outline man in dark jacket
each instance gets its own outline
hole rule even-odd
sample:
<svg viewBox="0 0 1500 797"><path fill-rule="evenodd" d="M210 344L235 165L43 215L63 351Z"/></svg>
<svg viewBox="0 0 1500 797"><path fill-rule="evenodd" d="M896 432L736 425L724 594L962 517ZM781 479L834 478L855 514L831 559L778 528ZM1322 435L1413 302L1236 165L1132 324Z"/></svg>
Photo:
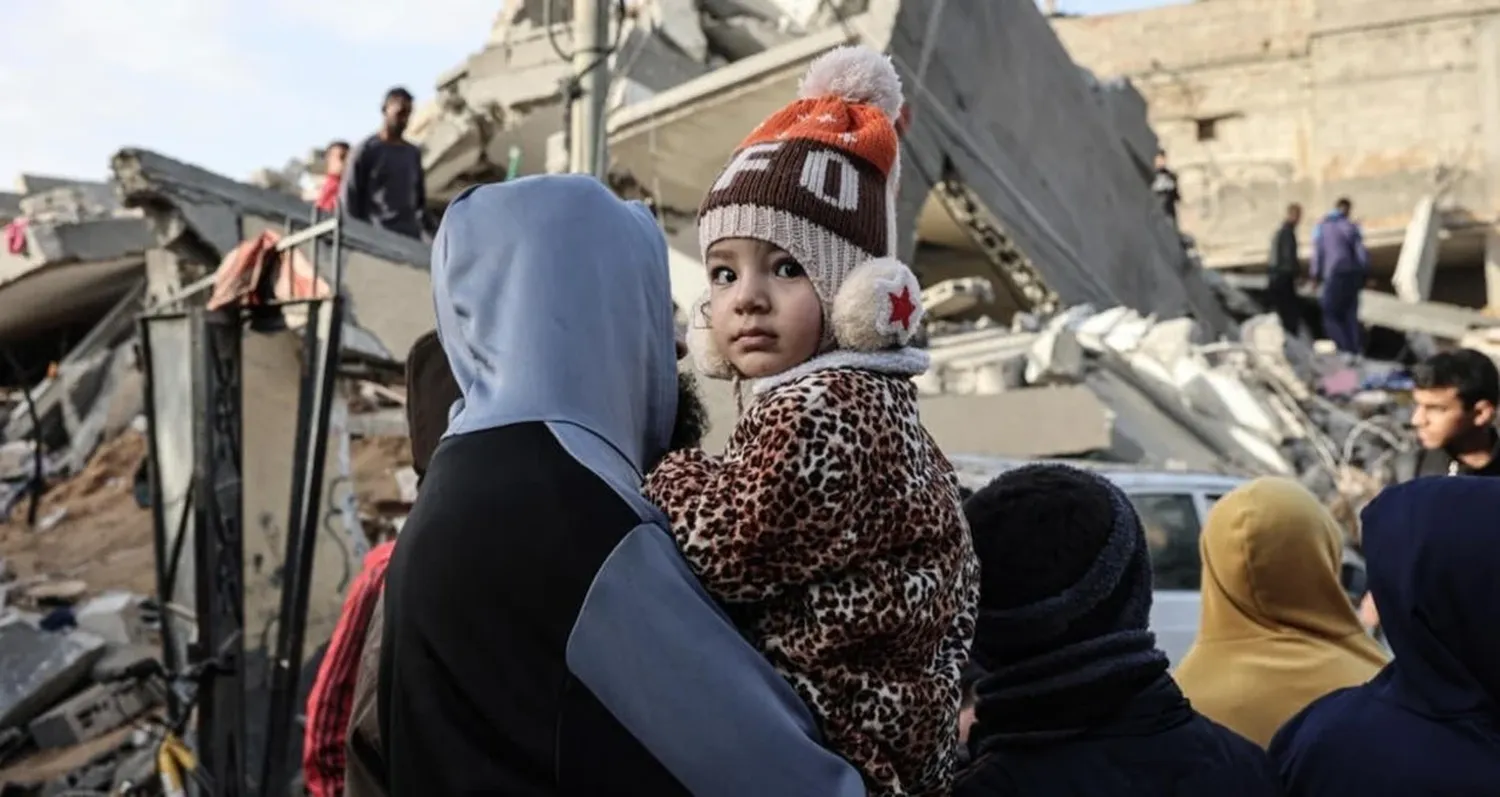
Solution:
<svg viewBox="0 0 1500 797"><path fill-rule="evenodd" d="M965 508L981 565L981 597L973 657L987 674L978 681L976 720L970 739L974 761L961 776L954 797L1004 797L1035 794L1056 797L1269 797L1278 793L1274 773L1264 753L1252 743L1196 713L1167 673L1168 663L1147 627L1153 587L1144 529L1125 494L1100 476L1061 465L1032 465L1005 473L966 502Z"/></svg>
<svg viewBox="0 0 1500 797"><path fill-rule="evenodd" d="M428 224L426 205L425 176L420 149L403 137L413 111L413 97L405 88L396 87L388 90L382 105L382 126L378 132L361 142L348 159L341 181L339 198L348 216L399 234L420 239Z"/></svg>
<svg viewBox="0 0 1500 797"><path fill-rule="evenodd" d="M1493 564L1500 559L1500 536L1494 532L1500 514L1500 480L1461 477L1425 478L1386 489L1362 512L1364 548L1371 590L1376 596L1393 659L1370 683L1335 692L1311 704L1279 731L1269 748L1289 797L1407 797L1411 795L1487 795L1500 793L1500 638L1494 620L1500 613L1500 583Z"/></svg>
<svg viewBox="0 0 1500 797"><path fill-rule="evenodd" d="M1363 332L1358 316L1360 295L1369 277L1369 260L1360 229L1351 219L1352 203L1346 198L1340 198L1335 207L1314 229L1310 274L1313 282L1322 284L1321 304L1325 334L1334 342L1340 352L1358 356L1363 350Z"/></svg>
<svg viewBox="0 0 1500 797"><path fill-rule="evenodd" d="M1277 315L1287 335L1293 337L1299 334L1301 326L1301 303L1297 293L1297 285L1300 269L1298 254L1297 229L1303 211L1299 204L1293 203L1287 207L1285 218L1274 236L1268 263L1268 299L1273 310Z"/></svg>
<svg viewBox="0 0 1500 797"><path fill-rule="evenodd" d="M463 397L457 402L388 569L377 711L390 791L396 797L439 795L712 795L719 797L864 797L864 785L852 766L823 747L811 712L699 585L667 532L663 515L640 496L642 477L671 444L679 385L665 241L652 214L638 203L624 203L592 177L562 174L473 187L453 199L434 242L431 269L439 334Z"/></svg>

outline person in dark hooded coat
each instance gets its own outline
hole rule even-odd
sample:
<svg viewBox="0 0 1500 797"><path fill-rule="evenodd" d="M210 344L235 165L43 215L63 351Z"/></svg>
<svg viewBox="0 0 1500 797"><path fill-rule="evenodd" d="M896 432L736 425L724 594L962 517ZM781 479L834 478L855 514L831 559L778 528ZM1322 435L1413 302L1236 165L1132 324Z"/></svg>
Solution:
<svg viewBox="0 0 1500 797"><path fill-rule="evenodd" d="M985 674L977 683L976 722L970 732L972 763L960 776L954 797L1270 797L1279 793L1274 772L1264 752L1254 744L1195 712L1168 673L1168 662L1148 628L1153 578L1143 527L1126 495L1096 474L1061 465L1033 465L1006 472L964 504L981 566L980 611L972 657Z"/></svg>
<svg viewBox="0 0 1500 797"><path fill-rule="evenodd" d="M1500 581L1494 567L1500 560L1500 536L1496 532L1496 518L1500 518L1500 479L1461 476L1423 478L1386 489L1361 513L1368 580L1394 659L1369 683L1335 692L1316 701L1282 727L1269 748L1290 797L1411 797L1465 797L1500 794L1500 636L1495 623L1500 614Z"/></svg>
<svg viewBox="0 0 1500 797"><path fill-rule="evenodd" d="M677 550L661 512L641 496L642 478L671 445L679 386L665 240L652 214L641 204L623 202L591 176L557 174L471 188L452 200L434 241L431 268L438 335L460 392L387 570L377 705L380 751L393 797L608 795L751 797L865 797L858 771L824 747L811 712L702 588Z"/></svg>

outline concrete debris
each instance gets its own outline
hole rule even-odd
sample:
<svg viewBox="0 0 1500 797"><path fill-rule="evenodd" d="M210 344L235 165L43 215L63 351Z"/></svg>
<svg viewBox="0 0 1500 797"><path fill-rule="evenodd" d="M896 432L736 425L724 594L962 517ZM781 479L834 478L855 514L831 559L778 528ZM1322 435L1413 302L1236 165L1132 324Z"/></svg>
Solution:
<svg viewBox="0 0 1500 797"><path fill-rule="evenodd" d="M149 710L158 704L157 693L146 684L135 681L96 684L51 709L46 713L29 723L28 730L36 747L42 750L73 746L97 737L122 726Z"/></svg>
<svg viewBox="0 0 1500 797"><path fill-rule="evenodd" d="M991 281L978 277L968 277L946 280L923 289L921 299L925 311L932 319L945 319L971 312L994 301L994 289Z"/></svg>
<svg viewBox="0 0 1500 797"><path fill-rule="evenodd" d="M141 596L121 590L112 590L91 599L74 612L78 628L93 633L111 644L125 646L145 644L151 637L151 624L144 609L144 600Z"/></svg>
<svg viewBox="0 0 1500 797"><path fill-rule="evenodd" d="M105 642L96 636L82 631L60 632L45 632L33 621L25 617L13 616L0 622L0 730L26 724L72 692L88 676L93 663L104 654Z"/></svg>
<svg viewBox="0 0 1500 797"><path fill-rule="evenodd" d="M121 207L109 184L24 177L21 182L28 190L17 200L13 215L0 209L0 218L6 217L6 243L0 250L0 345L25 340L97 318L123 297L141 276L150 237L140 212Z"/></svg>
<svg viewBox="0 0 1500 797"><path fill-rule="evenodd" d="M24 595L37 607L61 606L70 606L81 600L86 594L89 588L86 582L76 579L54 580L46 579L37 582L25 589Z"/></svg>
<svg viewBox="0 0 1500 797"><path fill-rule="evenodd" d="M1369 360L1351 366L1335 352L1322 353L1304 338L1288 338L1273 315L1253 316L1242 325L1238 341L1215 339L1193 318L1158 319L1121 306L1102 310L1078 305L1049 317L1018 316L1009 330L981 323L948 326L927 341L934 368L917 382L923 396L923 418L947 451L970 453L982 438L988 453L1042 457L1078 456L1153 466L1295 476L1330 499L1366 491L1356 474L1380 474L1406 444L1400 430L1407 418L1396 398L1411 385L1400 364ZM968 409L967 433L959 434L950 405L959 396L999 396L1024 410L1025 428L995 431L973 419L992 416L990 410ZM1098 413L1064 401L1059 386L1090 393L1109 420L1100 422ZM1471 334L1463 343L1500 354L1500 331ZM1082 450L1077 427L1102 431Z"/></svg>
<svg viewBox="0 0 1500 797"><path fill-rule="evenodd" d="M1458 341L1472 330L1500 327L1500 319L1470 308L1435 301L1406 301L1395 295L1375 290L1363 290L1360 295L1359 318L1366 327L1384 327L1410 336L1418 334L1449 341ZM1268 282L1263 274L1224 274L1223 279L1231 285L1245 290L1264 291ZM1317 294L1309 288L1301 292L1302 297L1309 302L1316 302Z"/></svg>
<svg viewBox="0 0 1500 797"><path fill-rule="evenodd" d="M1027 458L1082 456L1109 449L1112 438L1112 420L1110 411L1088 387L1072 385L1018 390L997 395L949 395L924 397L920 409L924 424L945 452Z"/></svg>

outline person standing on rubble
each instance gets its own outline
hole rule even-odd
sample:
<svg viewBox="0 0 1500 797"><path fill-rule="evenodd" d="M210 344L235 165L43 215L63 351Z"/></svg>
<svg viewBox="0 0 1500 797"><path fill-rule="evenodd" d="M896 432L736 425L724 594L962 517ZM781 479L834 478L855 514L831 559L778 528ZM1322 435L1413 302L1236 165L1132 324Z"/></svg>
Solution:
<svg viewBox="0 0 1500 797"><path fill-rule="evenodd" d="M350 145L341 139L330 143L324 153L324 180L315 203L318 210L332 213L338 201L344 172L348 159Z"/></svg>
<svg viewBox="0 0 1500 797"><path fill-rule="evenodd" d="M1340 352L1354 357L1363 352L1363 333L1358 316L1360 295L1369 277L1369 259L1360 228L1350 217L1352 202L1346 198L1339 198L1334 207L1314 229L1310 273L1314 284L1322 283L1320 300L1325 334L1334 342Z"/></svg>
<svg viewBox="0 0 1500 797"><path fill-rule="evenodd" d="M1293 203L1287 206L1285 218L1273 238L1268 267L1268 298L1272 309L1277 315L1288 337L1297 337L1301 328L1301 303L1296 290L1300 275L1300 266L1298 254L1297 228L1302 216L1301 204Z"/></svg>
<svg viewBox="0 0 1500 797"><path fill-rule="evenodd" d="M346 215L402 235L420 239L429 228L426 207L425 178L420 149L403 137L413 109L413 96L403 87L394 87L387 92L382 106L383 122L380 131L366 139L351 155L340 187L340 200Z"/></svg>
<svg viewBox="0 0 1500 797"><path fill-rule="evenodd" d="M1158 150L1155 156L1154 165L1155 169L1151 188L1156 197L1163 212L1172 222L1175 228L1177 222L1177 206L1181 199L1177 174L1167 166L1167 153L1163 150Z"/></svg>
<svg viewBox="0 0 1500 797"><path fill-rule="evenodd" d="M589 175L547 175L473 187L454 198L432 243L432 281L439 336L461 391L387 572L377 707L382 761L394 796L598 794L865 797L864 786L855 768L825 747L810 709L699 585L665 527L665 517L641 495L642 476L671 448L679 391L665 239L649 209L620 199Z"/></svg>

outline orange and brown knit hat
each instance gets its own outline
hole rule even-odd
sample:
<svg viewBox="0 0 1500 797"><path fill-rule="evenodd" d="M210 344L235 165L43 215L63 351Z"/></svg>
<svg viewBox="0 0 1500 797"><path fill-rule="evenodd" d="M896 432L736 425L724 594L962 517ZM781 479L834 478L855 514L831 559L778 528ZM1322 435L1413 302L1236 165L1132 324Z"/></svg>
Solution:
<svg viewBox="0 0 1500 797"><path fill-rule="evenodd" d="M717 240L746 237L769 242L791 254L807 271L825 309L831 348L872 351L906 345L921 318L920 287L910 269L896 260L895 196L899 181L899 138L896 125L903 108L901 81L887 56L867 47L841 47L814 60L802 82L799 98L767 118L743 141L705 197L699 214L699 241L703 256ZM722 376L723 365L691 337L689 342L703 371Z"/></svg>

